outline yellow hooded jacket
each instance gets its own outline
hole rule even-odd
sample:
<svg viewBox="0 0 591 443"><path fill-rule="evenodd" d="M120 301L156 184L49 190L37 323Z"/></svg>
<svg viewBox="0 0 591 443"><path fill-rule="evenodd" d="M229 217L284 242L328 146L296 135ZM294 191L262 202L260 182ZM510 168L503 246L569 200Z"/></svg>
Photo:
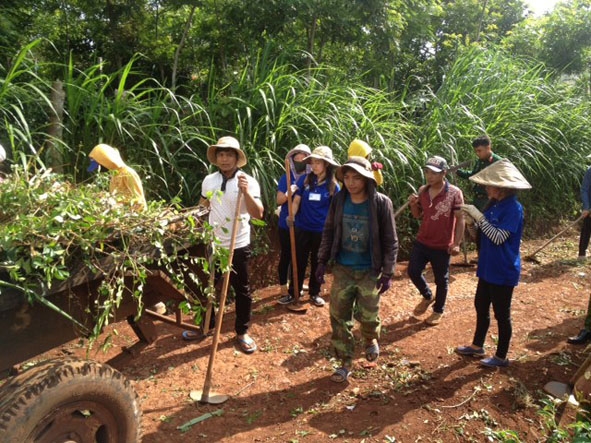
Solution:
<svg viewBox="0 0 591 443"><path fill-rule="evenodd" d="M368 143L362 140L354 139L351 143L348 150L348 157L356 156L365 158L369 160L369 156L372 150ZM382 185L384 180L383 175L381 170L377 169L372 171L376 182L378 186Z"/></svg>
<svg viewBox="0 0 591 443"><path fill-rule="evenodd" d="M120 199L129 203L135 208L139 210L144 210L147 206L141 181L139 176L134 169L127 166L123 161L118 150L106 144L99 144L90 152L89 157L94 160L102 166L114 172L110 184L110 191L118 201Z"/></svg>

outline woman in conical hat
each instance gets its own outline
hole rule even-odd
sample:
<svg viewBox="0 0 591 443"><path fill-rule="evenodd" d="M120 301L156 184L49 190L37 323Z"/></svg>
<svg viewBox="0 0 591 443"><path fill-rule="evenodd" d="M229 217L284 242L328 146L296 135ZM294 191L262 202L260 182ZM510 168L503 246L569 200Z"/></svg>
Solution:
<svg viewBox="0 0 591 443"><path fill-rule="evenodd" d="M507 158L496 162L469 179L485 187L489 200L483 214L473 205L462 205L462 211L480 232L480 250L477 273L479 279L474 302L477 320L472 344L456 348L456 352L462 355L477 356L485 356L484 344L490 323L490 306L492 305L495 317L497 321L499 334L496 352L493 356L481 359L481 365L489 367L505 367L509 365L507 357L512 331L510 311L513 291L519 280L521 265L519 248L523 229L523 208L517 199L517 190L531 189L531 186L518 169Z"/></svg>

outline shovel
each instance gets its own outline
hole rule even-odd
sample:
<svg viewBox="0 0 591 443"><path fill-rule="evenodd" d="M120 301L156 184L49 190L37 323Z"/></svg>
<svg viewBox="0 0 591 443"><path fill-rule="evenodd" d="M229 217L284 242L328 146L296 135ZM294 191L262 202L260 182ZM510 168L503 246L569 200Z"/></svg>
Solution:
<svg viewBox="0 0 591 443"><path fill-rule="evenodd" d="M299 299L300 295L299 291L298 278L297 257L296 250L295 229L292 223L289 227L291 254L292 282L290 283L294 289L294 298L293 302L287 305L287 309L293 312L303 314L307 312L307 308L299 303ZM293 211L291 181L291 173L289 159L286 159L285 163L287 184L287 193L288 197L287 201L288 207L288 217L293 220Z"/></svg>
<svg viewBox="0 0 591 443"><path fill-rule="evenodd" d="M526 257L527 260L535 262L539 262L535 257L535 255L555 240L577 224L584 218L584 215L580 215L576 220L572 222L566 227L550 239L540 247L532 253Z"/></svg>
<svg viewBox="0 0 591 443"><path fill-rule="evenodd" d="M409 206L410 202L411 201L406 201L405 203L396 210L394 214L394 218L395 218L401 213Z"/></svg>
<svg viewBox="0 0 591 443"><path fill-rule="evenodd" d="M394 218L395 218L403 212L409 206L410 202L408 199L407 201L396 210L394 214ZM408 183L406 184L411 188L413 193L416 194L417 194L417 190L416 189L412 184Z"/></svg>
<svg viewBox="0 0 591 443"><path fill-rule="evenodd" d="M196 392L195 396L201 395L200 403L211 404L217 404L225 402L228 398L228 395L219 394L210 392L211 388L214 361L216 356L219 339L221 331L223 315L230 279L231 269L229 269L224 276L223 285L221 293L219 308L219 314L215 326L210 357L206 374L203 390L202 392ZM239 191L237 199L229 249L228 266L231 268L232 264L237 233L240 220L240 212L242 200L242 192Z"/></svg>
<svg viewBox="0 0 591 443"><path fill-rule="evenodd" d="M203 328L203 335L207 336L209 333L213 309L213 300L215 296L216 289L215 280L215 270L214 268L215 264L213 258L213 253L212 253L209 260L209 269L210 275L208 287L210 291L208 298L208 300L205 317Z"/></svg>

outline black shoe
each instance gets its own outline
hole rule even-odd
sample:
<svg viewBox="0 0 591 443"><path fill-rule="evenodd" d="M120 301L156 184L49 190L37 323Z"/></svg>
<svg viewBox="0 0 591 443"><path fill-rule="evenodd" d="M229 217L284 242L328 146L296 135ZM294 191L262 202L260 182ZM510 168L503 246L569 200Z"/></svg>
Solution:
<svg viewBox="0 0 591 443"><path fill-rule="evenodd" d="M583 344L587 342L591 341L591 331L584 329L583 329L579 332L578 336L571 337L567 339L567 343L576 345Z"/></svg>
<svg viewBox="0 0 591 443"><path fill-rule="evenodd" d="M278 299L277 303L281 305L285 305L293 303L295 299L294 297L288 294Z"/></svg>

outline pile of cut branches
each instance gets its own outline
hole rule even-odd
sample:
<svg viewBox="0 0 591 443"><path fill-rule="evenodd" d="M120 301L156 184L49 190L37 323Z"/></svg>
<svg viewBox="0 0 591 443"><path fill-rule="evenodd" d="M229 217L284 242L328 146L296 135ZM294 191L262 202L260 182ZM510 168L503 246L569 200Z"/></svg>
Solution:
<svg viewBox="0 0 591 443"><path fill-rule="evenodd" d="M142 290L149 269L164 269L179 288L183 288L188 277L208 294L206 286L193 271L179 272L179 266L196 265L205 272L209 272L209 261L204 257L192 257L188 251L188 247L203 244L218 252L214 255L217 264L223 268L227 251L216 247L211 227L200 219L206 211L201 208L186 210L159 202L150 202L146 211L137 213L127 205L118 204L104 189L108 188L109 174L98 175L94 183L74 185L63 177L48 170L32 174L17 168L0 185L0 298L5 288L21 291L31 303L40 302L75 321L71 316L53 304L48 295L100 277L99 298L92 331L84 331L91 339L95 339L112 317L124 294L124 277L133 277L132 291L138 307L138 315L143 307ZM199 300L195 298L186 303L195 312L199 311Z"/></svg>

